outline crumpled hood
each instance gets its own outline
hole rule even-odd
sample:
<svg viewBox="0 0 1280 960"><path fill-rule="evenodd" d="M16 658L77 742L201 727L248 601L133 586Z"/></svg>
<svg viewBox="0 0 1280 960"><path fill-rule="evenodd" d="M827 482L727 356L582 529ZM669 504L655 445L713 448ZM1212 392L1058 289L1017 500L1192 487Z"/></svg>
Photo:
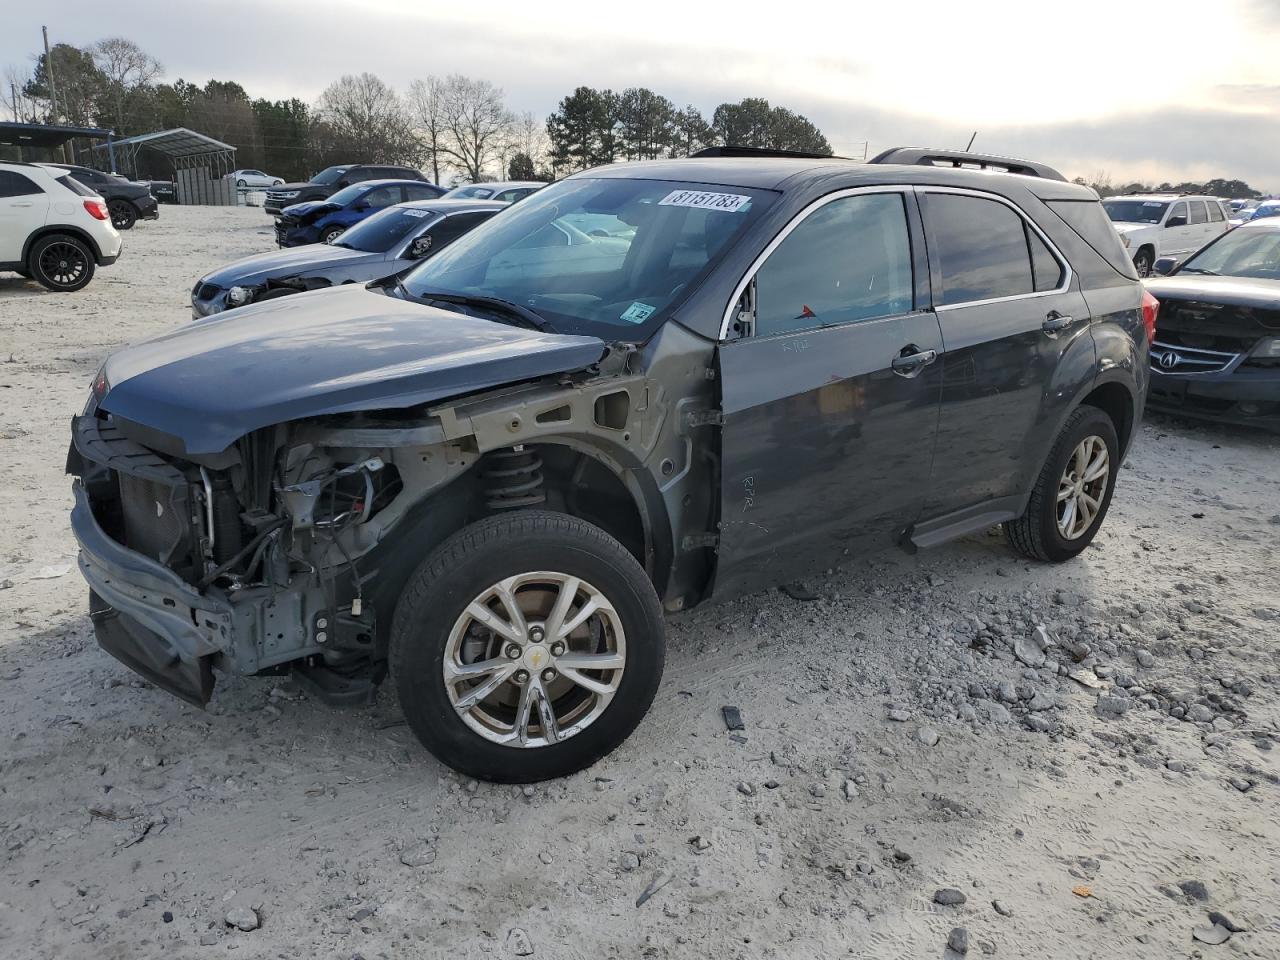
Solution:
<svg viewBox="0 0 1280 960"><path fill-rule="evenodd" d="M281 219L287 220L302 222L325 213L342 209L340 205L332 203L327 200L313 200L293 204L283 207L280 212Z"/></svg>
<svg viewBox="0 0 1280 960"><path fill-rule="evenodd" d="M400 300L358 285L298 294L245 307L190 324L111 355L104 366L108 389L99 406L108 412L180 438L189 454L218 452L254 429L301 418L360 410L404 408L506 384L585 368L602 358L605 344L598 338L542 333Z"/></svg>
<svg viewBox="0 0 1280 960"><path fill-rule="evenodd" d="M255 255L232 262L201 278L201 283L213 283L224 289L234 285L247 285L264 283L268 278L285 278L301 272L318 270L340 263L349 263L364 258L375 260L384 259L383 255L321 243L304 245Z"/></svg>

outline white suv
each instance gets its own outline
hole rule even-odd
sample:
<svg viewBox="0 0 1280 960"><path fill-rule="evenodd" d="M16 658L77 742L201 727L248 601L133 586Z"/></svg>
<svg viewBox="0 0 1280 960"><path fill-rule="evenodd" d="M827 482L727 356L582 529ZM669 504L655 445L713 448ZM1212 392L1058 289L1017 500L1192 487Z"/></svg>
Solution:
<svg viewBox="0 0 1280 960"><path fill-rule="evenodd" d="M1117 230L1141 277L1149 277L1156 260L1165 257L1183 260L1211 240L1229 229L1229 215L1222 201L1215 197L1166 194L1140 194L1105 198L1101 203Z"/></svg>
<svg viewBox="0 0 1280 960"><path fill-rule="evenodd" d="M61 169L35 164L0 161L0 270L11 270L35 280L51 290L64 292L81 289L92 279L96 266L113 264L121 252L122 239L112 223L106 202Z"/></svg>

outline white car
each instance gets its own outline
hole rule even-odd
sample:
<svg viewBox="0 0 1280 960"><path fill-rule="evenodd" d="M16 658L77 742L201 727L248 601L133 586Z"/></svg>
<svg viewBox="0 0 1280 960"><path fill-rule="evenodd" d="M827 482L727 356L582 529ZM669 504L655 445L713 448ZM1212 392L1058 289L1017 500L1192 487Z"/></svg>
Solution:
<svg viewBox="0 0 1280 960"><path fill-rule="evenodd" d="M241 169L228 174L226 178L234 180L237 187L267 187L279 185L284 183L283 179L265 173L255 169Z"/></svg>
<svg viewBox="0 0 1280 960"><path fill-rule="evenodd" d="M1217 236L1229 230L1229 209L1216 197L1164 194L1139 194L1105 198L1102 203L1129 254L1140 277L1149 277L1156 259L1171 257L1182 260Z"/></svg>
<svg viewBox="0 0 1280 960"><path fill-rule="evenodd" d="M90 282L97 266L113 264L121 253L122 239L112 222L106 202L64 171L28 163L0 162L0 270L10 270L37 281L50 290L65 292L79 290Z"/></svg>

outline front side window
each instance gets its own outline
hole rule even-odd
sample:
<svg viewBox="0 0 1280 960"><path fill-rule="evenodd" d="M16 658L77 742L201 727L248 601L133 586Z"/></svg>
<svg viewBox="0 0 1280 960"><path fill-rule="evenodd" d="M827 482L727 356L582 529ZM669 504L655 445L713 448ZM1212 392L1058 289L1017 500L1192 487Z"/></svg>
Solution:
<svg viewBox="0 0 1280 960"><path fill-rule="evenodd" d="M1166 225L1167 227L1182 226L1188 224L1188 211L1186 202L1178 202L1171 207Z"/></svg>
<svg viewBox="0 0 1280 960"><path fill-rule="evenodd" d="M773 201L775 192L755 188L619 177L594 178L574 177L537 191L465 235L415 269L403 282L408 296L428 299L431 293L500 299L537 313L554 331L642 342L668 317L671 308L703 279L728 248ZM591 222L625 225L616 231L586 232L573 224L590 215Z"/></svg>
<svg viewBox="0 0 1280 960"><path fill-rule="evenodd" d="M45 191L29 178L16 172L0 170L0 198L27 196L40 194Z"/></svg>
<svg viewBox="0 0 1280 960"><path fill-rule="evenodd" d="M379 209L401 202L401 188L397 186L383 186L374 189L365 194L361 201L365 207Z"/></svg>
<svg viewBox="0 0 1280 960"><path fill-rule="evenodd" d="M995 200L963 195L932 193L927 196L926 215L942 276L942 290L939 305L949 305L1032 294L1038 285L1033 269L1028 229L1022 217L1009 207Z"/></svg>
<svg viewBox="0 0 1280 960"><path fill-rule="evenodd" d="M435 211L401 207L393 207L375 213L344 232L334 245L374 253L385 253L407 235L439 216Z"/></svg>
<svg viewBox="0 0 1280 960"><path fill-rule="evenodd" d="M802 220L772 252L756 274L756 336L766 336L908 313L913 307L913 281L910 244L903 197L895 192L844 197L827 203Z"/></svg>

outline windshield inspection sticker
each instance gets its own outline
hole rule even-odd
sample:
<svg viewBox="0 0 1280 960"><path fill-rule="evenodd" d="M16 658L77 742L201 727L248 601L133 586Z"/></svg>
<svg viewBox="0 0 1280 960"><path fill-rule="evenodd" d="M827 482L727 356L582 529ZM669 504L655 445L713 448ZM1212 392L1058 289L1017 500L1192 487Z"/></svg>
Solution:
<svg viewBox="0 0 1280 960"><path fill-rule="evenodd" d="M655 312L656 307L638 301L634 302L621 314L620 319L625 322L636 324L642 323Z"/></svg>
<svg viewBox="0 0 1280 960"><path fill-rule="evenodd" d="M724 212L736 212L751 200L749 196L686 190L678 190L672 192L659 201L659 205L680 206L709 209Z"/></svg>

